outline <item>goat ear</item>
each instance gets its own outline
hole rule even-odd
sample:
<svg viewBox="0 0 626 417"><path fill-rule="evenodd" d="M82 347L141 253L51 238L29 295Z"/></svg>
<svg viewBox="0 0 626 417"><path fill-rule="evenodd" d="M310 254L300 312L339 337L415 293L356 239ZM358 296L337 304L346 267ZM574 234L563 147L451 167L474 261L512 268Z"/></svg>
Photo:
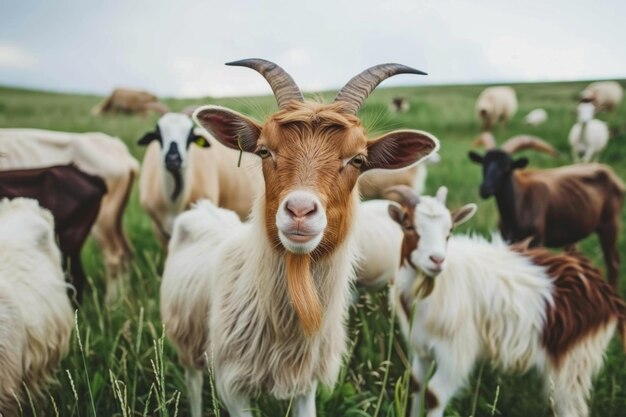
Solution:
<svg viewBox="0 0 626 417"><path fill-rule="evenodd" d="M469 159L473 162L479 164L483 164L483 156L474 151L469 151L468 154Z"/></svg>
<svg viewBox="0 0 626 417"><path fill-rule="evenodd" d="M521 169L526 167L529 163L529 159L525 157L523 157L513 161L512 169Z"/></svg>
<svg viewBox="0 0 626 417"><path fill-rule="evenodd" d="M197 109L193 115L193 119L221 143L225 146L237 150L241 150L252 153L256 150L257 142L261 131L261 127L257 123L246 117L232 110L218 106L204 106Z"/></svg>
<svg viewBox="0 0 626 417"><path fill-rule="evenodd" d="M409 167L418 163L439 149L439 142L437 138L425 132L414 130L399 130L387 134L374 141L369 142L367 146L368 150L367 162L362 166L361 171L364 172L371 169L399 169Z"/></svg>
<svg viewBox="0 0 626 417"><path fill-rule="evenodd" d="M473 217L477 211L477 204L470 203L454 211L451 215L454 227L464 223Z"/></svg>
<svg viewBox="0 0 626 417"><path fill-rule="evenodd" d="M160 142L160 135L155 131L150 131L152 132L147 132L142 138L138 140L137 144L142 146L146 146L155 140L159 140Z"/></svg>
<svg viewBox="0 0 626 417"><path fill-rule="evenodd" d="M447 196L448 195L448 191L447 187L443 186L441 186L437 191L436 193L436 197L439 202L444 205L446 204Z"/></svg>
<svg viewBox="0 0 626 417"><path fill-rule="evenodd" d="M398 206L394 204L390 204L388 207L388 212L390 216L394 221L402 226L403 225L404 211Z"/></svg>

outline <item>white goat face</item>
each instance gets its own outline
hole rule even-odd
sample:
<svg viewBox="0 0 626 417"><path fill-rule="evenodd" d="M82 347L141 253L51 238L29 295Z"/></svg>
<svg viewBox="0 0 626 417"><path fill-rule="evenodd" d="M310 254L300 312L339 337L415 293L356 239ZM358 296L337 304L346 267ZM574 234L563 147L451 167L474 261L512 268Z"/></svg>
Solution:
<svg viewBox="0 0 626 417"><path fill-rule="evenodd" d="M166 113L157 121L157 127L155 131L146 133L143 138L138 141L139 145L147 145L154 140L160 141L162 161L165 168L170 172L178 172L182 169L186 168L188 161L189 148L193 142L200 147L209 147L209 142L199 134L199 129L195 128L193 122L189 116L181 113Z"/></svg>
<svg viewBox="0 0 626 417"><path fill-rule="evenodd" d="M435 277L445 269L446 263L447 244L453 227L452 218L447 208L437 198L429 197L420 197L420 201L415 210L414 221L416 232L419 237L417 247L411 254L411 262L428 276Z"/></svg>

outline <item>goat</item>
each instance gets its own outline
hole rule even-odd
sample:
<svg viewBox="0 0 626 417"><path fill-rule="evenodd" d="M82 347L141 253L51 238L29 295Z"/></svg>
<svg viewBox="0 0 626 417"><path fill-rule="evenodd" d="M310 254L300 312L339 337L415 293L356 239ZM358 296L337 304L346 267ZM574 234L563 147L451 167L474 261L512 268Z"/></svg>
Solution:
<svg viewBox="0 0 626 417"><path fill-rule="evenodd" d="M390 111L397 113L403 113L407 112L410 108L410 104L409 100L405 97L393 97L389 105Z"/></svg>
<svg viewBox="0 0 626 417"><path fill-rule="evenodd" d="M260 172L254 172L255 166L251 165L247 155L242 168L237 167L237 153L210 139L207 134L198 131L190 117L184 113L166 113L159 118L155 131L146 133L139 141L139 145L147 146L142 165L139 186L140 204L151 217L154 233L165 248L171 235L174 218L198 199L206 198L220 206L234 210L244 219L249 213L256 190L260 188Z"/></svg>
<svg viewBox="0 0 626 417"><path fill-rule="evenodd" d="M253 205L250 223L242 224L224 219L223 211L207 201L204 218L204 235L220 237L202 239L189 255L179 250L181 238L189 234L183 226L191 212L181 214L176 221L162 282L161 305L167 305L162 314L166 332L183 358L191 357L194 366L186 365L187 383L193 417L201 414L200 396L205 355L212 359L218 395L232 417L250 417L250 398L265 392L279 399L294 399L294 413L296 417L315 416L315 394L318 381L331 386L336 380L346 346L345 322L357 249L354 239L354 225L359 197L356 183L360 173L373 169L399 169L411 166L438 149L438 140L425 132L398 129L370 142L356 113L372 90L384 79L400 73L421 74L417 70L397 64L386 64L373 67L357 75L341 90L332 104L305 102L299 88L288 74L276 64L258 58L229 63L252 68L261 73L272 88L280 109L262 125L243 115L219 106L203 106L194 112L194 120L220 142L229 148L255 154L261 159L265 189ZM203 350L189 353L189 339L199 337L196 329L205 329ZM186 283L178 290L198 295L192 300L165 288L176 282ZM185 314L187 310L203 311L207 305L209 314ZM183 326L174 332L172 322ZM201 227L190 221L191 228Z"/></svg>
<svg viewBox="0 0 626 417"><path fill-rule="evenodd" d="M489 131L499 122L506 124L511 120L517 110L518 105L515 90L507 86L494 86L489 87L482 91L477 100L475 107L477 115L482 124L483 131Z"/></svg>
<svg viewBox="0 0 626 417"><path fill-rule="evenodd" d="M86 278L80 255L83 245L98 215L102 199L106 192L106 185L101 178L84 173L72 165L22 170L0 171L0 198L9 198L24 197L37 200L41 206L51 212L55 220L55 232L59 239L59 244L65 263L69 267L72 283L76 290L78 302L82 299L83 290L86 283Z"/></svg>
<svg viewBox="0 0 626 417"><path fill-rule="evenodd" d="M483 167L483 181L480 187L480 196L484 199L494 195L500 215L499 227L505 241L518 242L531 237L531 246L561 247L574 244L594 232L598 235L604 254L609 281L616 287L620 262L617 242L620 225L620 217L626 189L623 182L610 167L599 164L581 164L551 169L532 169L522 170L529 162L527 158L513 159L512 155L520 149L529 148L552 154L557 153L551 146L538 138L527 136L517 136L510 139L499 149L495 149L495 140L491 134L482 134L488 150L484 157L472 150L469 154L469 159Z"/></svg>
<svg viewBox="0 0 626 417"><path fill-rule="evenodd" d="M68 351L73 322L73 313L66 291L60 253L55 243L53 218L50 212L39 207L36 201L23 198L0 200L0 391L0 415L7 417L18 417L18 403L20 402L23 386L36 395L42 395L43 385L51 379L54 370Z"/></svg>
<svg viewBox="0 0 626 417"><path fill-rule="evenodd" d="M91 114L98 115L108 113L123 113L130 114L139 113L145 118L149 111L153 110L158 112L162 112L166 109L165 105L159 102L157 96L148 92L123 88L116 88L104 101L92 109Z"/></svg>
<svg viewBox="0 0 626 417"><path fill-rule="evenodd" d="M454 228L471 217L477 209L473 203L451 213L445 206L447 190L442 186L435 197L418 197L409 189L394 189L402 208L390 206L390 215L404 230L402 265L390 294L395 309L406 325L401 327L412 352L412 373L419 388L413 399L411 417L417 417L421 406L419 389L424 390L426 417L441 417L449 401L466 382L475 364L482 359L505 372L525 372L534 367L542 374L547 388L552 384L555 414L559 417L588 417L588 400L594 375L601 369L606 349L617 328L624 343L626 334L626 304L587 259L578 253L555 254L543 248L530 249L521 245L510 247L500 240L489 242L483 238L451 235ZM436 371L426 385L425 377L433 360L437 365Z"/></svg>
<svg viewBox="0 0 626 417"><path fill-rule="evenodd" d="M595 110L595 106L592 102L584 101L577 106L578 122L573 125L569 133L568 141L572 150L572 157L574 161L591 162L597 160L600 154L608 144L609 138L609 130L607 124L600 120L594 118Z"/></svg>
<svg viewBox="0 0 626 417"><path fill-rule="evenodd" d="M581 99L591 101L595 106L598 111L612 111L619 107L623 98L623 89L619 82L613 81L601 81L597 82L590 83L581 93Z"/></svg>
<svg viewBox="0 0 626 417"><path fill-rule="evenodd" d="M132 250L123 230L122 219L139 165L121 140L99 132L83 133L71 133L32 129L0 129L0 151L6 155L0 159L0 170L8 170L41 168L59 165L74 164L83 172L100 177L105 181L108 192L103 199L98 217L93 227L92 232L102 251L106 268L107 288L106 301L111 302L117 299L124 282L128 278L130 261Z"/></svg>
<svg viewBox="0 0 626 417"><path fill-rule="evenodd" d="M541 108L536 108L538 109L534 109L527 114L524 119L525 123L531 126L537 126L543 123L548 119L548 115L545 109Z"/></svg>
<svg viewBox="0 0 626 417"><path fill-rule="evenodd" d="M388 171L375 170L364 173L358 180L359 188L362 198L367 199L381 199L384 195L384 190L394 185L406 185L412 187L420 195L425 188L427 176L427 166L438 163L441 159L439 154L433 154L422 162L410 168L404 170Z"/></svg>

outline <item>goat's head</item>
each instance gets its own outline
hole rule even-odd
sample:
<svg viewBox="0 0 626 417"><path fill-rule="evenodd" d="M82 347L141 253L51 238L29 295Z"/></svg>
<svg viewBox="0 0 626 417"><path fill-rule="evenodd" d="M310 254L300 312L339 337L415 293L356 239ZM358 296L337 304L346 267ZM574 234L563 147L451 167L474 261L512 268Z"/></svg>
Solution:
<svg viewBox="0 0 626 417"><path fill-rule="evenodd" d="M555 156L559 153L550 145L541 139L533 136L525 135L518 135L510 138L502 145L500 149L497 149L495 139L491 133L487 132L483 132L474 143L477 144L483 144L487 150L484 156L474 151L469 151L468 156L472 162L482 165L483 169L483 181L480 186L480 197L487 198L499 192L509 180L514 170L524 168L528 165L529 160L525 157L514 159L512 155L516 152L525 149L532 149Z"/></svg>
<svg viewBox="0 0 626 417"><path fill-rule="evenodd" d="M188 114L166 112L160 118L154 131L147 132L138 142L139 145L147 146L154 141L158 142L160 147L162 162L165 168L173 177L176 185L171 198L174 200L179 196L182 189L182 176L181 172L185 169L188 163L188 155L189 147L194 144L200 147L205 148L210 146L208 140L200 134L200 129L195 127L193 122Z"/></svg>
<svg viewBox="0 0 626 417"><path fill-rule="evenodd" d="M447 188L442 186L438 190L435 197L423 196L418 197L414 190L409 187L403 185L391 187L385 191L386 198L399 202L400 206L390 204L388 209L391 218L401 226L404 234L400 264L405 267L409 266L422 273L430 282L446 268L446 257L448 241L454 228L470 219L475 213L477 209L476 204L468 204L455 211L451 212L446 208ZM427 296L432 288L432 284L429 289L422 295Z"/></svg>
<svg viewBox="0 0 626 417"><path fill-rule="evenodd" d="M310 260L314 261L330 254L346 237L352 223L358 192L355 186L359 174L372 169L398 169L409 167L437 150L439 146L437 139L427 133L411 130L394 131L370 142L356 113L370 92L383 80L393 75L403 73L422 73L411 68L395 64L380 65L366 70L349 81L331 104L305 102L299 89L291 77L280 66L257 58L228 64L253 68L263 75L273 89L280 109L262 125L237 112L217 106L202 107L194 113L195 120L224 145L233 149L256 154L261 158L265 182L264 219L267 236L271 244L286 255L288 280L290 281L289 264L308 269ZM297 297L300 290L291 292L292 298Z"/></svg>

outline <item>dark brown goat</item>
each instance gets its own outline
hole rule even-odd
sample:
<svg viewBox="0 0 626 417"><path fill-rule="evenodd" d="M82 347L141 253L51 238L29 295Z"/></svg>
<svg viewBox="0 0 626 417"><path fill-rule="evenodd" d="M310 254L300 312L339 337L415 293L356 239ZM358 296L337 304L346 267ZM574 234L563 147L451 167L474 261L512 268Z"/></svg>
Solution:
<svg viewBox="0 0 626 417"><path fill-rule="evenodd" d="M513 159L512 154L521 149L533 149L553 154L557 153L551 146L537 138L526 136L517 136L508 140L500 149L495 149L495 141L490 134L483 134L481 140L488 150L484 156L472 151L468 154L472 161L482 165L484 177L480 189L481 198L495 196L500 216L499 226L504 239L511 242L518 242L531 237L530 246L562 247L572 245L593 233L597 233L604 254L609 282L616 287L620 262L617 244L620 225L620 217L626 188L621 180L610 167L599 164L580 164L550 169L534 169L520 170L528 165L528 158Z"/></svg>
<svg viewBox="0 0 626 417"><path fill-rule="evenodd" d="M72 165L41 168L5 171L0 171L0 198L8 198L23 197L36 199L40 205L51 212L55 221L55 231L58 237L60 249L64 258L64 262L68 265L73 284L76 289L78 300L80 300L86 281L85 275L80 256L81 249L97 217L100 207L101 200L107 191L104 181L99 177L87 174Z"/></svg>

